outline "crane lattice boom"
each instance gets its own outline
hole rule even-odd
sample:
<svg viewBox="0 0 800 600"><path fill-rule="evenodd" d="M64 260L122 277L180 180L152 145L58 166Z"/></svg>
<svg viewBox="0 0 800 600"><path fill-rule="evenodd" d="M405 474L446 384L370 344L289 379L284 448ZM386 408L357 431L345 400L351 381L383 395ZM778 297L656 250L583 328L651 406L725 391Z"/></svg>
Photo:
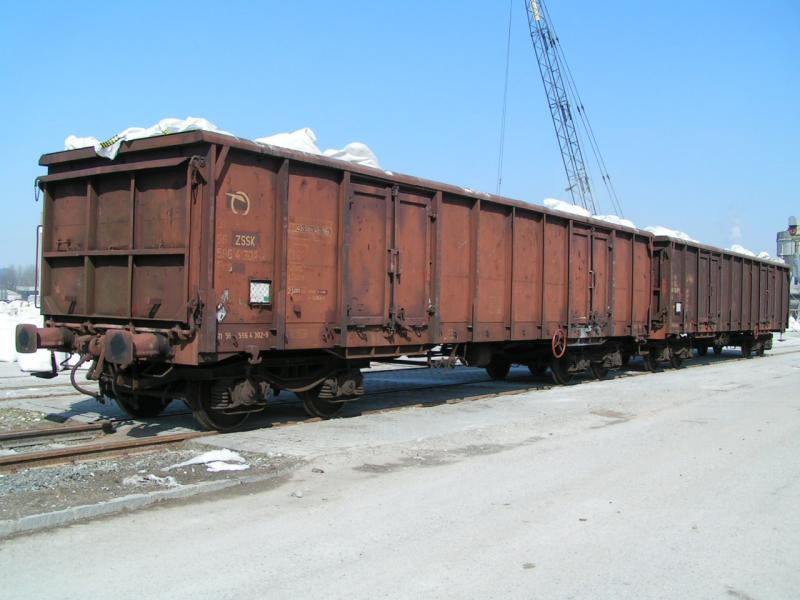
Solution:
<svg viewBox="0 0 800 600"><path fill-rule="evenodd" d="M565 87L558 47L558 38L554 35L542 0L525 0L531 38L538 62L540 74L545 90L568 181L568 187L573 203L579 204L594 214L598 211L593 196L589 178L573 116L567 88Z"/></svg>

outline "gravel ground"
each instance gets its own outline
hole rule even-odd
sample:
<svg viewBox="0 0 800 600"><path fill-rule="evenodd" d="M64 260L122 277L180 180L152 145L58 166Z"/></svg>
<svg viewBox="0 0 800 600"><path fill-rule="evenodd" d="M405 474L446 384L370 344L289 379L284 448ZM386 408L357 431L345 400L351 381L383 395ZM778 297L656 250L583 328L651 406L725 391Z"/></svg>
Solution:
<svg viewBox="0 0 800 600"><path fill-rule="evenodd" d="M39 429L58 425L64 421L49 416L43 412L14 408L8 408L4 407L0 409L0 431L9 431Z"/></svg>
<svg viewBox="0 0 800 600"><path fill-rule="evenodd" d="M242 471L209 472L203 464L166 470L170 466L183 462L206 452L208 448L192 445L162 447L143 453L71 464L24 469L13 473L0 473L0 521L82 505L91 504L131 494L221 479L236 479L244 475L249 476L283 472L296 466L300 461L279 453L264 455L240 452L249 468Z"/></svg>

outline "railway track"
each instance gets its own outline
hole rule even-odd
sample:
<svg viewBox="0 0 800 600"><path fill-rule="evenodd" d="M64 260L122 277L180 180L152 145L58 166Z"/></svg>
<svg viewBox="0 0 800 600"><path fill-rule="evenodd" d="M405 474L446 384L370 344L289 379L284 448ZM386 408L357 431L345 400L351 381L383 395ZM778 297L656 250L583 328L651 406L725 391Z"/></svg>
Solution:
<svg viewBox="0 0 800 600"><path fill-rule="evenodd" d="M106 433L112 433L116 430L112 420L103 420L92 423L72 425L68 425L37 429L23 430L0 433L0 442L4 442L14 440L44 438L68 434L98 431L102 431Z"/></svg>
<svg viewBox="0 0 800 600"><path fill-rule="evenodd" d="M188 431L178 433L100 441L93 440L87 443L0 456L0 468L14 468L57 464L78 459L181 442L217 434L217 432L199 431ZM130 419L108 419L87 424L69 425L33 430L0 433L0 442L24 440L29 442L41 439L46 440L69 434L84 433L95 433L112 434L118 425ZM532 390L552 387L538 384L517 389L501 389L493 393L464 396L445 400L378 408L342 415L340 419L440 404L452 404L492 397L525 393ZM465 387L493 382L486 378L476 381L439 383L381 390L365 394L360 401L388 395L454 387ZM266 423L261 420L250 429L286 427L321 421L319 417L298 418L268 418ZM300 408L293 397L274 401L269 406L273 409L288 408L293 409ZM189 411L161 415L158 420L190 415ZM530 377L511 377L508 382L524 381Z"/></svg>
<svg viewBox="0 0 800 600"><path fill-rule="evenodd" d="M41 385L33 385L37 380L42 382L42 380L29 375L27 380L28 384L26 385L13 385L0 387L0 393L4 394L7 392L14 392L22 390L43 390L45 389L49 390L56 389L74 389L69 381L63 382L46 383Z"/></svg>
<svg viewBox="0 0 800 600"><path fill-rule="evenodd" d="M79 396L84 398L69 383L34 386L20 386L0 387L0 403L7 401L34 400L46 398L51 399L59 399ZM413 391L417 389L427 389L431 387L447 387L492 382L491 378L472 382L450 382L438 384L434 386L425 386L403 389L395 389L369 393L369 395L388 393L397 393L405 391ZM378 369L364 372L368 379L381 376L419 370L428 369L424 364L419 367L410 366L390 369ZM7 395L7 391L13 392L19 390L31 390L32 393L24 395ZM748 360L729 354L722 359L727 361L742 360ZM683 368L688 368L704 365L691 362L686 362ZM789 350L780 354L792 354L800 352L800 350ZM702 357L696 358L692 361L700 361ZM619 370L617 376L625 370ZM513 381L513 378L509 378L505 381ZM720 360L718 357L713 360ZM168 416L178 416L172 414Z"/></svg>
<svg viewBox="0 0 800 600"><path fill-rule="evenodd" d="M492 384L497 384L497 391L451 398L432 400L410 404L406 403L340 414L333 419L345 419L415 408L438 406L445 404L456 404L490 398L523 394L535 391L545 391L563 386L553 383L549 374L538 376L528 374L511 375L502 381L496 381L487 377L472 381L446 382L387 389L367 392L357 400L346 404L354 407L367 403L371 399L387 396L415 392ZM243 428L246 431L268 428L277 428L322 421L319 417L277 419L261 417L257 422ZM683 365L681 369L706 367L705 360L732 362L751 360L730 355L721 359L717 357L709 358L699 357ZM266 412L261 414L268 415L270 410L286 408L301 410L293 394L289 393L287 399L280 398L269 403ZM615 371L605 379L619 379L649 374L647 372L631 367ZM572 385L578 385L597 381L588 377L575 379ZM522 387L508 387L508 384L524 384L531 383ZM799 349L780 353L785 354L800 353ZM671 371L671 367L664 366L663 371ZM376 375L390 370L372 372ZM390 371L402 371L402 368Z"/></svg>
<svg viewBox="0 0 800 600"><path fill-rule="evenodd" d="M83 457L101 455L182 442L196 438L216 435L216 432L200 431L189 431L162 435L149 435L145 437L116 439L105 441L93 441L89 443L72 445L27 452L22 452L0 456L0 468L49 465L66 462ZM0 434L0 440L31 440L39 438L46 439L73 433L99 431L110 426L111 420L89 424L50 428L46 430L11 432Z"/></svg>
<svg viewBox="0 0 800 600"><path fill-rule="evenodd" d="M470 387L495 383L498 387L495 391L461 395L453 397L347 412L334 418L344 419L410 409L463 403L504 396L520 395L534 391L545 391L557 386L551 382L549 376L535 377L539 381L531 382L532 375L512 375L500 383L486 377L473 381L443 382L379 390L364 394L354 405L385 396L450 388L464 388L467 392ZM12 468L55 464L88 457L105 456L110 453L117 453L175 443L218 434L207 431L186 431L176 433L107 440L27 452L22 452L0 456L0 468ZM23 440L50 439L70 434L91 433L112 434L120 424L131 422L129 418L102 420L87 424L67 425L36 430L0 432L0 443ZM268 408L248 430L288 427L322 421L319 417L294 418L290 415L278 416L269 415L270 410L288 409L292 412L299 409L298 403L292 395L272 401ZM615 373L614 378L637 376L640 372L636 370L620 370ZM192 415L190 411L161 414L159 420ZM693 368L705 366L703 362L688 363L683 368ZM375 371L376 375L405 369ZM743 358L727 357L731 361L748 360ZM531 383L516 388L508 385ZM793 350L785 353L797 354L800 350Z"/></svg>

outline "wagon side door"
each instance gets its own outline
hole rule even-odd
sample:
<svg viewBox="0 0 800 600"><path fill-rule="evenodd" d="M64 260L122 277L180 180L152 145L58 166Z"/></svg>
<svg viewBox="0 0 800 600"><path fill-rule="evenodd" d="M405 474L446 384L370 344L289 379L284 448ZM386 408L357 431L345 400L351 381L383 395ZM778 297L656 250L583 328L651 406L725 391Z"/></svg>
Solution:
<svg viewBox="0 0 800 600"><path fill-rule="evenodd" d="M594 231L592 235L592 264L590 280L591 313L594 321L604 328L608 325L610 313L610 283L611 267L609 235L605 232Z"/></svg>
<svg viewBox="0 0 800 600"><path fill-rule="evenodd" d="M708 298L709 304L708 317L709 325L716 331L719 327L721 316L721 300L722 294L721 269L720 256L711 256L710 260L709 281L709 289Z"/></svg>
<svg viewBox="0 0 800 600"><path fill-rule="evenodd" d="M760 289L759 316L759 328L765 327L769 319L769 310L771 291L770 280L768 267L763 264L759 264L760 278Z"/></svg>
<svg viewBox="0 0 800 600"><path fill-rule="evenodd" d="M390 234L389 227L391 199L391 190L384 186L352 184L348 199L348 231L346 253L346 311L349 324L356 327L364 327L370 325L384 325L388 311L389 293L389 283L387 275L387 258Z"/></svg>
<svg viewBox="0 0 800 600"><path fill-rule="evenodd" d="M704 251L699 251L698 269L697 278L697 323L695 331L705 331L708 326L710 318L710 302L709 279L710 268L709 261L709 255Z"/></svg>
<svg viewBox="0 0 800 600"><path fill-rule="evenodd" d="M590 228L572 221L568 268L569 276L569 327L586 327L590 320L591 255L592 251L591 232Z"/></svg>
<svg viewBox="0 0 800 600"><path fill-rule="evenodd" d="M390 295L389 319L397 322L401 327L408 328L413 332L412 339L418 341L428 326L430 314L434 309L431 297L431 239L432 233L431 220L433 215L431 208L432 197L423 193L395 188L393 192L393 246L388 250Z"/></svg>
<svg viewBox="0 0 800 600"><path fill-rule="evenodd" d="M753 303L753 291L755 286L757 286L757 282L754 281L752 264L749 260L741 259L742 267L742 276L741 280L742 290L742 299L741 312L742 316L740 324L740 329L744 330L748 330L752 327L753 321L752 315L753 311L752 307Z"/></svg>
<svg viewBox="0 0 800 600"><path fill-rule="evenodd" d="M363 332L359 339L365 344L384 343L396 332L407 343L426 343L430 315L429 310L433 311L431 283L432 229L431 195L390 185L376 185L353 183L348 194L346 261L346 311L350 327ZM366 331L371 329L373 337L369 337Z"/></svg>

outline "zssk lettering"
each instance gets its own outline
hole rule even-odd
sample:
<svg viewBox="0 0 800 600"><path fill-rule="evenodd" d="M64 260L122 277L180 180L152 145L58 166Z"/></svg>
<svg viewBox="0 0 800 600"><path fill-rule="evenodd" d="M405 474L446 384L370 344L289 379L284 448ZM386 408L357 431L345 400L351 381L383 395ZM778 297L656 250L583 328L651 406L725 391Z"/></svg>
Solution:
<svg viewBox="0 0 800 600"><path fill-rule="evenodd" d="M257 234L234 234L234 245L238 247L253 248L257 247L257 241L258 237Z"/></svg>

